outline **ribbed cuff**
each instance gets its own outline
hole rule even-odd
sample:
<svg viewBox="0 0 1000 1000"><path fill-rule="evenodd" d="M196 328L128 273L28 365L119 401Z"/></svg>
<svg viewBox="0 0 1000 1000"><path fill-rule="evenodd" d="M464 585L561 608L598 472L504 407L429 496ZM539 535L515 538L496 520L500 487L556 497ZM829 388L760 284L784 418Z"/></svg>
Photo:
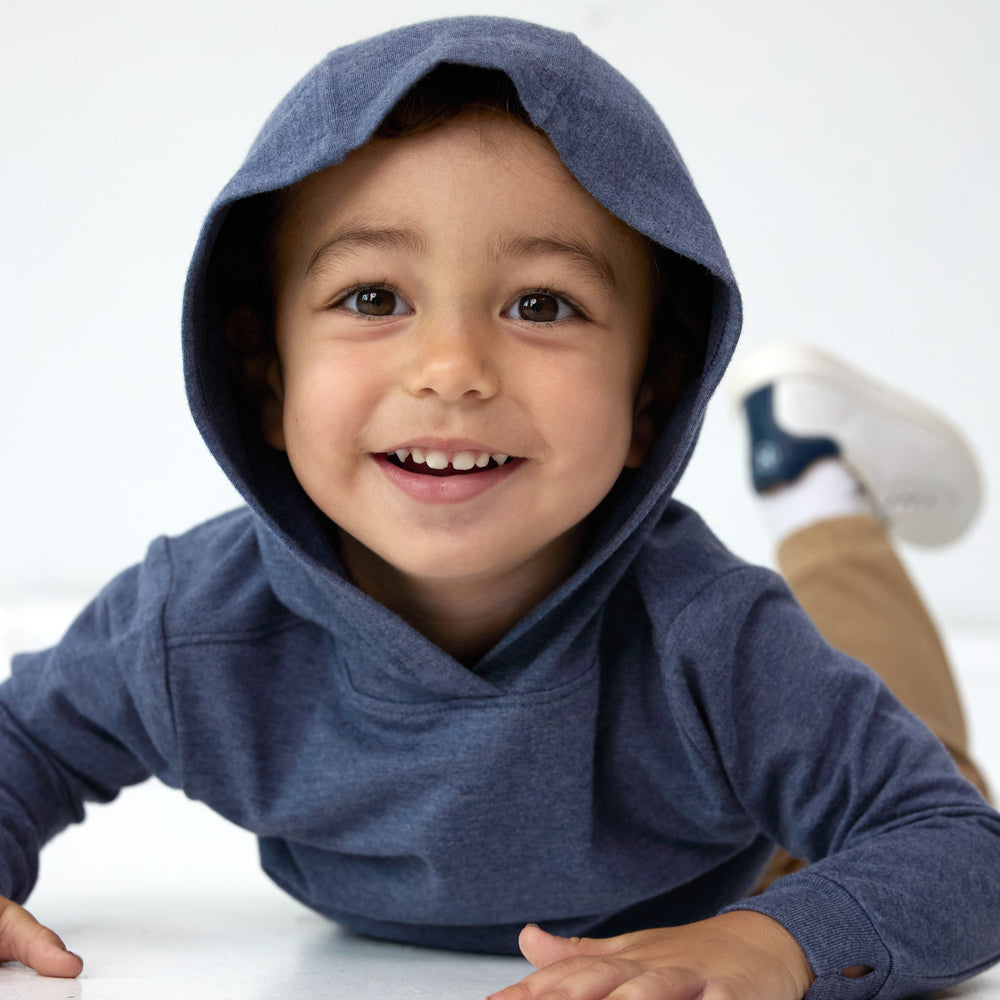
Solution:
<svg viewBox="0 0 1000 1000"><path fill-rule="evenodd" d="M807 870L781 879L760 895L736 903L722 911L749 910L761 913L777 921L795 937L808 959L816 978L806 1000L868 1000L878 994L890 976L892 958L864 910L850 893L826 877L812 874ZM846 978L840 972L853 966L866 966L874 970L861 978Z"/></svg>

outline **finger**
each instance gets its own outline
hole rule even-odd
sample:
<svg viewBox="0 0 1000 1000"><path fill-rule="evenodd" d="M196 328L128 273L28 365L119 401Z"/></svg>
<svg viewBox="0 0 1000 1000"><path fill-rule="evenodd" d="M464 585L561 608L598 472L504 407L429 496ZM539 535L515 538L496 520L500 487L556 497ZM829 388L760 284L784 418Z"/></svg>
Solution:
<svg viewBox="0 0 1000 1000"><path fill-rule="evenodd" d="M596 957L581 956L577 958L562 960L548 966L529 976L520 984L526 991L523 996L532 1000L601 1000L613 994L616 989L636 977L641 971L635 963L610 956ZM510 1000L522 1000L516 996Z"/></svg>
<svg viewBox="0 0 1000 1000"><path fill-rule="evenodd" d="M517 983L491 995L487 1000L535 1000L545 992L553 984L577 971L591 960L585 956L578 958L565 958L549 964L525 977Z"/></svg>
<svg viewBox="0 0 1000 1000"><path fill-rule="evenodd" d="M43 926L27 911L15 903L7 901L0 913L0 961L17 961L42 975L64 978L74 978L82 972L83 962L78 956L67 950L61 939L51 930Z"/></svg>
<svg viewBox="0 0 1000 1000"><path fill-rule="evenodd" d="M701 1000L706 986L705 977L688 968L668 966L649 969L641 963L613 956L579 957L561 960L530 975L514 986L493 995L489 1000ZM717 1000L727 995L720 991Z"/></svg>
<svg viewBox="0 0 1000 1000"><path fill-rule="evenodd" d="M538 969L563 959L583 955L604 955L612 953L621 947L621 943L618 939L564 938L548 933L536 925L530 923L521 932L518 943L523 956Z"/></svg>
<svg viewBox="0 0 1000 1000"><path fill-rule="evenodd" d="M661 968L651 969L629 980L606 996L606 1000L707 1000L709 994L706 988L705 977L688 968L659 967ZM720 992L716 1000L728 995Z"/></svg>

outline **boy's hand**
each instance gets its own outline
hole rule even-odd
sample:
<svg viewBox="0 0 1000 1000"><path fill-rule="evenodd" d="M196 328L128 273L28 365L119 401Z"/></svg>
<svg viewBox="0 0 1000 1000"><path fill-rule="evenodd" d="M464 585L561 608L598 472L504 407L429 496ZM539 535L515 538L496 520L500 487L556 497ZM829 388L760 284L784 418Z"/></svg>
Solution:
<svg viewBox="0 0 1000 1000"><path fill-rule="evenodd" d="M8 899L0 896L0 962L16 961L35 970L41 975L65 978L72 978L79 975L83 967L83 962L77 955L68 951L59 937L51 930L38 923L30 913L19 905Z"/></svg>
<svg viewBox="0 0 1000 1000"><path fill-rule="evenodd" d="M779 923L753 911L734 911L704 921L678 927L647 930L607 939L564 939L549 934L530 924L521 932L519 943L523 955L539 969L514 985L493 995L489 1000L696 1000L801 1000L815 978L798 943Z"/></svg>

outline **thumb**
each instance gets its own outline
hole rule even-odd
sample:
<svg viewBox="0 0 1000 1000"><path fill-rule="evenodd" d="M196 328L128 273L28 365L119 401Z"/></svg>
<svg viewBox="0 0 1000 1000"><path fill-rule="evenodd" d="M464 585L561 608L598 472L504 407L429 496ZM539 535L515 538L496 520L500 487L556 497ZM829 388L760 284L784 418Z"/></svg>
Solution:
<svg viewBox="0 0 1000 1000"><path fill-rule="evenodd" d="M595 955L604 954L611 950L608 939L595 939L574 937L566 938L557 936L545 931L535 924L530 924L523 928L519 936L519 947L524 957L538 969L560 960L579 955Z"/></svg>
<svg viewBox="0 0 1000 1000"><path fill-rule="evenodd" d="M17 961L45 976L72 978L79 975L83 966L82 960L73 953L68 951L62 941L54 932L40 924L29 912L14 902L0 897L0 962Z"/></svg>

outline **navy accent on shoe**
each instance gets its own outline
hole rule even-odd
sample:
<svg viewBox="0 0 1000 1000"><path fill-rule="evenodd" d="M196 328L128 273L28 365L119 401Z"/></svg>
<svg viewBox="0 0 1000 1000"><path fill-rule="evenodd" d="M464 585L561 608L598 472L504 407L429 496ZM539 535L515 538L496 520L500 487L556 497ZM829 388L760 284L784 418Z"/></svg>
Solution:
<svg viewBox="0 0 1000 1000"><path fill-rule="evenodd" d="M773 400L773 385L769 384L749 395L743 402L749 425L751 448L751 473L755 492L761 493L794 480L811 464L822 457L840 457L840 447L834 440L824 437L810 438L794 437L781 430L774 421Z"/></svg>

